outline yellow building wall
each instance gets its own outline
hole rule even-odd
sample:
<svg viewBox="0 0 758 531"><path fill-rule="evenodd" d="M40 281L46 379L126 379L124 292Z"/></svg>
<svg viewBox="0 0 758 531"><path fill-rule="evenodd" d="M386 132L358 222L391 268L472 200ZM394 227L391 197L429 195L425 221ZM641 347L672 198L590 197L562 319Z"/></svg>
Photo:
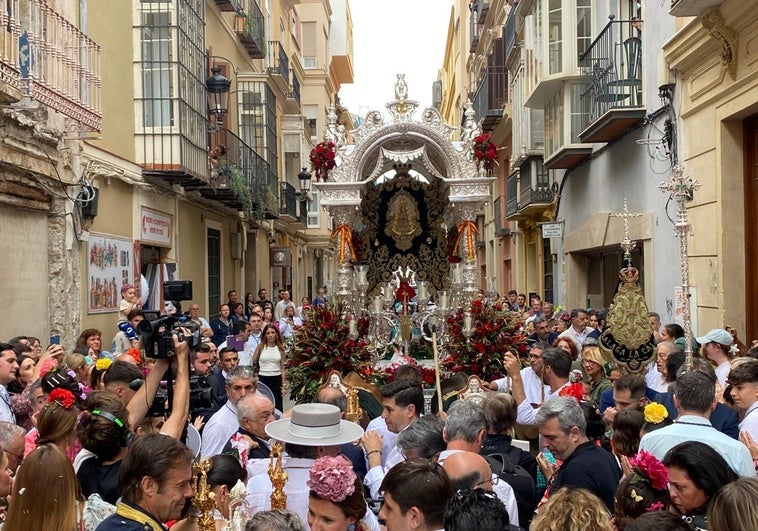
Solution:
<svg viewBox="0 0 758 531"><path fill-rule="evenodd" d="M681 22L679 32L663 47L668 66L677 73L677 89L679 93L679 158L686 175L698 181L700 186L687 206L692 232L689 242L689 261L690 283L696 290L696 307L691 310L696 313L699 333L728 324L737 328L739 337L744 339L746 294L744 287L746 277L744 228L745 220L743 170L744 153L742 120L758 111L758 64L751 53L752 43L758 42L758 4L738 0L727 0L720 7L726 31L737 40L733 53L736 60L732 73L722 63L722 43L709 36L700 19L690 19Z"/></svg>
<svg viewBox="0 0 758 531"><path fill-rule="evenodd" d="M134 70L133 29L132 21L133 17L132 2L87 2L88 24L87 35L101 46L103 60L99 63L102 80L102 130L99 138L89 141L94 145L128 160L135 160L134 134L135 130L133 74Z"/></svg>

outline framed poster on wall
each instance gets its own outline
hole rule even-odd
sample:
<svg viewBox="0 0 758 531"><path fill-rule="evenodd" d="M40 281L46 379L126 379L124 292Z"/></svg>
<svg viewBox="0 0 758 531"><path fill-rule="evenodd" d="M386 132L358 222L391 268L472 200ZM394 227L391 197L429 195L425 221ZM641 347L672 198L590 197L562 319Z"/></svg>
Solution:
<svg viewBox="0 0 758 531"><path fill-rule="evenodd" d="M120 291L123 284L134 284L135 274L134 270L135 266L134 246L132 240L104 234L91 233L88 242L87 275L88 281L88 298L87 313L98 313L117 312L121 298Z"/></svg>

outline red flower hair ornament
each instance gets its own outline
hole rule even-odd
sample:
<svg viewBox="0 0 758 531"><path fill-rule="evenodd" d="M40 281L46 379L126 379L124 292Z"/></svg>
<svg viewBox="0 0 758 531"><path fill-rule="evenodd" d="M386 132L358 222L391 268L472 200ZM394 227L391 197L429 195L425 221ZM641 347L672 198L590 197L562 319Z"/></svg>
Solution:
<svg viewBox="0 0 758 531"><path fill-rule="evenodd" d="M351 463L341 456L333 457L326 456L320 458L315 461L310 470L310 476L306 483L311 490L320 498L336 503L342 502L349 496L355 492L355 482L357 477L352 467Z"/></svg>
<svg viewBox="0 0 758 531"><path fill-rule="evenodd" d="M71 409L75 402L75 398L73 393L66 389L60 388L56 388L49 394L48 401L50 403L56 402L65 409Z"/></svg>
<svg viewBox="0 0 758 531"><path fill-rule="evenodd" d="M579 402L583 401L584 395L584 389L582 384L578 382L575 382L563 387L559 392L559 396L563 397L567 396L575 398Z"/></svg>

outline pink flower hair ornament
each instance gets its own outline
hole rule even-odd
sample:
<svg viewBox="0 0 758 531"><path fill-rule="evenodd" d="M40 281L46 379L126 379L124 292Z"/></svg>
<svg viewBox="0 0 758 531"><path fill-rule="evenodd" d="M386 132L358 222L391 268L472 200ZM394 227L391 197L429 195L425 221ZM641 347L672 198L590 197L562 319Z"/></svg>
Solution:
<svg viewBox="0 0 758 531"><path fill-rule="evenodd" d="M309 479L307 482L308 487L320 498L336 503L342 502L349 496L355 492L355 482L357 477L352 467L351 463L341 456L333 457L325 456L316 460L310 470Z"/></svg>
<svg viewBox="0 0 758 531"><path fill-rule="evenodd" d="M667 490L668 486L668 472L665 466L651 453L645 451L641 451L628 460L637 475L638 474L649 481L651 486L655 489L661 491Z"/></svg>

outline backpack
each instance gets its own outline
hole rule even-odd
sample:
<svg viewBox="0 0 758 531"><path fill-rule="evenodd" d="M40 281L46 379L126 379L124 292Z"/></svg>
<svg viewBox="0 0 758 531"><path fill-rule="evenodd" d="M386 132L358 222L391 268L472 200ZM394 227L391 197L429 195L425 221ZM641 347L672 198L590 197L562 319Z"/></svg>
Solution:
<svg viewBox="0 0 758 531"><path fill-rule="evenodd" d="M500 453L496 453L484 456L490 465L492 472L496 474L499 479L509 484L513 490L517 503L519 515L519 523L521 527L528 528L539 500L537 499L534 479L524 468L517 464L518 460L513 456L522 450L512 447L508 455Z"/></svg>

